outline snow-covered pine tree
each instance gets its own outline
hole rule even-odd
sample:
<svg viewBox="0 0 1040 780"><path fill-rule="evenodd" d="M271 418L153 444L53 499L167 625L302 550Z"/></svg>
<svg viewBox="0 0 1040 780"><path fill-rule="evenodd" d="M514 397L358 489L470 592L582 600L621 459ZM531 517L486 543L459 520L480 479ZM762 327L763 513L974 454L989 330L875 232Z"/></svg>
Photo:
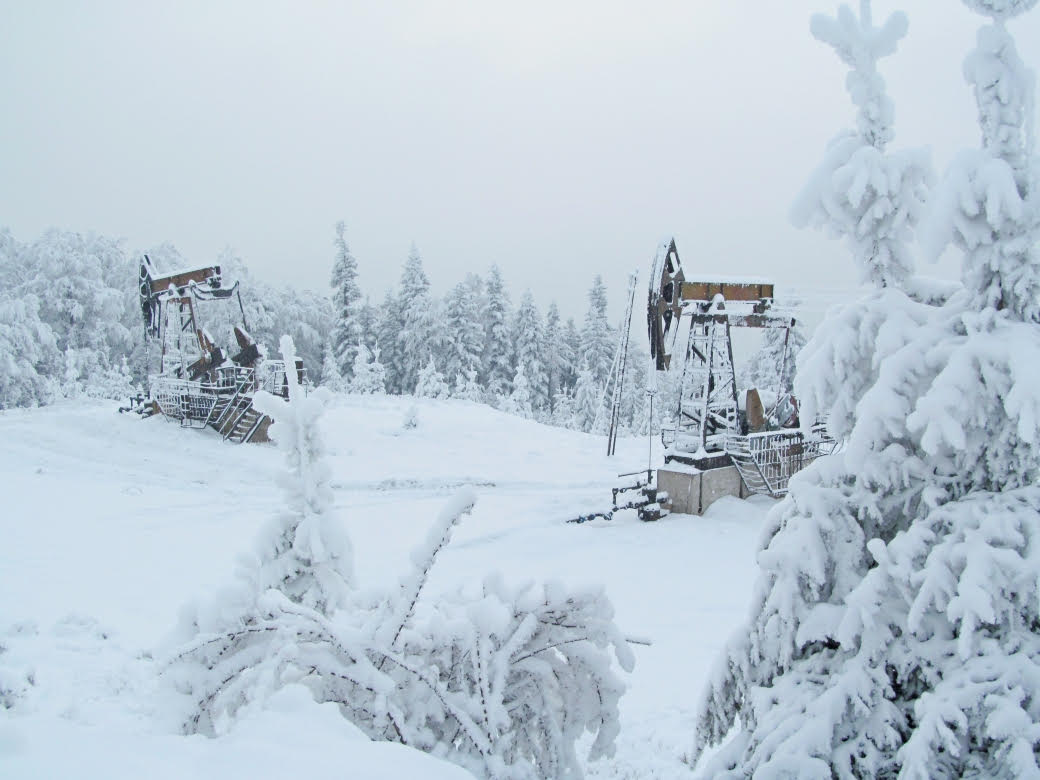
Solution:
<svg viewBox="0 0 1040 780"><path fill-rule="evenodd" d="M332 298L334 317L332 340L334 354L338 363L340 375L346 379L350 378L358 342L363 335L360 323L361 293L358 283L358 265L348 246L345 237L346 227L344 221L338 221L335 226L336 235L334 240L335 256L331 274Z"/></svg>
<svg viewBox="0 0 1040 780"><path fill-rule="evenodd" d="M484 337L484 330L481 320L480 301L483 285L479 277L469 274L466 279L455 286L446 298L444 308L446 341L444 363L446 377L461 376L465 379L471 371L480 371Z"/></svg>
<svg viewBox="0 0 1040 780"><path fill-rule="evenodd" d="M378 307L372 304L367 296L364 303L360 306L358 320L358 324L362 341L373 353L379 346L379 342L377 337L379 324L379 312Z"/></svg>
<svg viewBox="0 0 1040 780"><path fill-rule="evenodd" d="M326 388L333 392L342 392L346 389L347 384L339 370L339 364L331 340L326 344L321 371L321 386Z"/></svg>
<svg viewBox="0 0 1040 780"><path fill-rule="evenodd" d="M350 392L361 394L385 394L385 367L380 363L378 349L374 354L363 342L359 342L355 357L353 375L348 385Z"/></svg>
<svg viewBox="0 0 1040 780"><path fill-rule="evenodd" d="M505 412L526 418L532 417L534 413L531 388L526 376L523 364L518 364L513 380L511 394L500 401L499 408Z"/></svg>
<svg viewBox="0 0 1040 780"><path fill-rule="evenodd" d="M440 345L441 323L439 319L439 310L430 293L430 284L424 270L418 249L413 243L403 269L398 294L396 327L398 348L397 365L402 392L411 392L415 390L421 370L431 362Z"/></svg>
<svg viewBox="0 0 1040 780"><path fill-rule="evenodd" d="M484 384L491 398L508 395L511 389L511 382L514 371L513 354L513 339L509 328L510 318L510 302L499 270L496 264L491 266L486 283L483 312L484 326L483 371L482 375Z"/></svg>
<svg viewBox="0 0 1040 780"><path fill-rule="evenodd" d="M546 343L540 315L536 307L531 293L528 289L522 296L516 314L513 327L517 375L522 374L527 385L530 408L536 413L549 408L549 382L545 364Z"/></svg>
<svg viewBox="0 0 1040 780"><path fill-rule="evenodd" d="M992 17L993 23L979 29L977 47L964 63L965 76L974 89L982 131L982 149L963 151L948 170L930 213L925 237L928 251L936 257L951 239L965 254L965 284L978 296L977 307L1012 308L1019 319L1040 322L1040 253L1036 250L1034 198L1035 175L1034 138L1035 111L1033 71L1023 64L1004 22L1035 5L1035 0L963 0L972 9Z"/></svg>
<svg viewBox="0 0 1040 780"><path fill-rule="evenodd" d="M587 364L595 380L602 389L610 379L610 372L616 349L616 330L610 326L607 315L607 304L606 289L601 276L597 274L588 293L588 306L580 336L580 348L578 353Z"/></svg>
<svg viewBox="0 0 1040 780"><path fill-rule="evenodd" d="M831 141L824 158L797 199L791 211L792 222L799 227L812 226L846 238L862 278L879 287L902 286L912 273L913 261L906 242L921 214L931 176L931 165L926 152L919 150L886 153L886 147L893 137L893 106L877 68L879 58L893 53L907 29L906 14L894 13L879 27L872 24L869 0L861 0L859 19L848 6L842 5L834 19L820 14L813 16L811 28L814 37L831 46L850 69L846 86L858 110L856 129L843 132Z"/></svg>
<svg viewBox="0 0 1040 780"><path fill-rule="evenodd" d="M386 388L388 393L401 394L405 393L402 370L402 348L398 339L400 328L399 313L397 303L399 296L393 289L387 289L377 316L376 341L381 361L386 369Z"/></svg>
<svg viewBox="0 0 1040 780"><path fill-rule="evenodd" d="M343 605L353 577L351 546L347 537L332 508L332 494L329 482L331 473L327 462L319 424L329 396L320 389L308 395L299 383L295 371L286 371L288 402L264 392L255 394L254 407L275 420L268 433L286 455L288 471L279 481L286 495L287 510L268 525L259 542L257 566L250 572L256 593L271 587L281 591L292 601L306 605L326 615ZM296 359L295 347L290 336L282 336L279 350L286 366L294 366Z"/></svg>
<svg viewBox="0 0 1040 780"><path fill-rule="evenodd" d="M416 397L440 399L449 397L450 390L445 381L443 376L437 368L435 359L431 356L420 372L417 380L414 394Z"/></svg>
<svg viewBox="0 0 1040 780"><path fill-rule="evenodd" d="M550 417L550 423L555 426L566 428L575 428L575 416L573 399L568 390L563 390L557 394L554 400L552 413Z"/></svg>
<svg viewBox="0 0 1040 780"><path fill-rule="evenodd" d="M550 410L555 411L556 398L566 389L572 386L569 381L575 359L565 338L564 328L557 304L553 301L547 312L544 331L544 341L545 345L544 356Z"/></svg>
<svg viewBox="0 0 1040 780"><path fill-rule="evenodd" d="M725 738L739 716L740 726L704 769L708 776L898 777L1040 777L1040 486L1040 390L1034 372L1040 358L1040 331L1036 323L1040 222L1035 201L1037 166L1027 128L1032 116L1032 79L1019 58L1004 22L1036 1L966 0L970 7L992 17L963 69L978 99L983 130L983 154L963 156L954 164L932 205L933 250L952 240L965 251L964 290L937 307L915 302L899 290L886 289L838 313L818 330L800 363L795 389L848 435L845 451L819 460L791 482L790 495L771 513L765 548L758 557L761 573L746 626L732 638L702 702L695 754Z"/></svg>
<svg viewBox="0 0 1040 780"><path fill-rule="evenodd" d="M602 406L602 386L596 379L588 363L583 361L582 367L579 373L571 405L571 422L568 427L587 432L592 431Z"/></svg>
<svg viewBox="0 0 1040 780"><path fill-rule="evenodd" d="M563 329L563 341L564 345L563 354L569 361L565 365L562 380L563 388L573 393L577 381L581 363L581 334L573 318L568 318Z"/></svg>

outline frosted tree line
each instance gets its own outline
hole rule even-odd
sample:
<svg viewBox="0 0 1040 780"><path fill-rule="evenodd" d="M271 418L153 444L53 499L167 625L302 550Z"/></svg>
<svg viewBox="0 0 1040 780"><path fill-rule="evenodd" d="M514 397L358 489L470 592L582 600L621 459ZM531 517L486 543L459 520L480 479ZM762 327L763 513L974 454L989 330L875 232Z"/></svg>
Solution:
<svg viewBox="0 0 1040 780"><path fill-rule="evenodd" d="M514 300L498 267L492 265L483 276L469 272L442 297L434 296L418 249L413 245L403 264L399 283L376 303L362 294L357 261L348 245L345 223L336 223L332 244L331 295L272 286L252 276L243 260L229 247L216 258L227 280L240 282L247 328L263 349L275 345L282 334L291 335L308 371L308 381L342 392L407 394L481 402L547 423L590 431L610 418L603 405L610 396L610 369L618 339L618 326L608 319L606 286L599 276L592 280L582 321L562 317L556 303L541 311L529 290ZM99 235L51 229L29 244L20 243L6 230L0 230L0 409L45 405L63 398L85 397L124 399L142 390L157 364L156 345L144 338L137 289L139 253L128 251L122 242ZM634 340L621 417L626 432L645 432L650 424L645 391L648 356L639 338ZM216 303L200 311L204 326L221 342L232 342L231 327L240 320L237 304ZM166 267L191 267L199 262L181 257L171 244L159 245L146 251Z"/></svg>

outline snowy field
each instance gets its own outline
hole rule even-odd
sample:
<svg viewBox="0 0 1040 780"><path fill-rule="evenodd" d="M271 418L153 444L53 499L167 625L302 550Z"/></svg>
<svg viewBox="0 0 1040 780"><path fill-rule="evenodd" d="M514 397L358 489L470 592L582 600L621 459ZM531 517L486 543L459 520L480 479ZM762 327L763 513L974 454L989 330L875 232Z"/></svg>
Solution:
<svg viewBox="0 0 1040 780"><path fill-rule="evenodd" d="M180 736L164 708L153 659L187 600L205 598L231 580L237 555L249 548L260 524L284 504L273 476L284 468L282 454L272 445L229 446L213 433L115 413L115 404L74 404L0 414L0 483L4 495L0 562L0 777L274 777L467 778L464 771L397 745L370 743L339 716L333 705L316 705L303 689L288 689L221 739ZM754 550L770 501L723 499L704 517L672 516L644 525L632 516L574 526L565 519L608 503L617 472L646 468L647 440L621 440L617 458L604 457L604 438L544 426L463 401L418 401L418 428L406 431L401 424L412 399L346 396L335 399L324 420L338 511L353 540L358 580L364 588L386 584L397 577L446 498L462 485L474 485L480 498L438 563L430 586L442 590L498 570L510 581L555 578L572 584L603 583L616 608L618 625L629 635L653 642L635 648L637 664L621 703L622 725L615 758L588 765L590 778L688 778L683 757L692 744L694 704L712 660L746 608L754 575Z"/></svg>

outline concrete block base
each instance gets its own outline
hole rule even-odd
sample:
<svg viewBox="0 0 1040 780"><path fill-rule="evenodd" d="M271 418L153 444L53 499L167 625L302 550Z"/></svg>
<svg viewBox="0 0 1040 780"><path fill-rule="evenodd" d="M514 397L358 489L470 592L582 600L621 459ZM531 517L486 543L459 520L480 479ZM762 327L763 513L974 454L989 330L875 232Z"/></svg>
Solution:
<svg viewBox="0 0 1040 780"><path fill-rule="evenodd" d="M659 470L657 476L657 488L668 493L668 506L671 512L698 515L703 514L711 504L723 496L747 497L751 494L746 489L736 468L731 465L707 470L678 467L672 469L664 468Z"/></svg>

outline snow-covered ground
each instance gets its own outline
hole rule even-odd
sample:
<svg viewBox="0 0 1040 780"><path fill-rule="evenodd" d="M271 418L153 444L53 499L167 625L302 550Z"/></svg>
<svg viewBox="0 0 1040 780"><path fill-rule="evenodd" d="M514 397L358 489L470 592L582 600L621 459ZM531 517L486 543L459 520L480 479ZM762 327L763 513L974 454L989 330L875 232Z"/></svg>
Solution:
<svg viewBox="0 0 1040 780"><path fill-rule="evenodd" d="M334 706L313 703L303 688L287 689L223 738L180 737L154 684L153 656L186 600L204 597L231 580L237 556L251 545L260 523L283 505L273 476L283 468L282 454L270 445L231 446L209 431L183 429L164 420L118 415L113 404L70 404L0 414L0 769L1 777L273 777L456 778L469 776L457 768L396 745L370 743L337 714ZM623 724L615 758L588 765L590 778L688 777L683 757L692 742L694 704L713 659L746 607L754 574L754 550L770 501L723 499L705 517L673 516L645 525L632 516L577 525L564 520L608 503L617 472L647 467L647 440L621 440L617 458L605 458L603 438L544 426L463 401L417 401L418 427L406 431L401 424L412 399L346 396L337 398L324 418L338 512L352 536L360 585L378 586L396 579L445 498L461 485L474 485L480 499L435 567L431 588L447 588L500 570L508 580L557 578L572 583L604 583L617 611L617 622L628 635L650 639L652 646L636 646L637 665L621 703Z"/></svg>

